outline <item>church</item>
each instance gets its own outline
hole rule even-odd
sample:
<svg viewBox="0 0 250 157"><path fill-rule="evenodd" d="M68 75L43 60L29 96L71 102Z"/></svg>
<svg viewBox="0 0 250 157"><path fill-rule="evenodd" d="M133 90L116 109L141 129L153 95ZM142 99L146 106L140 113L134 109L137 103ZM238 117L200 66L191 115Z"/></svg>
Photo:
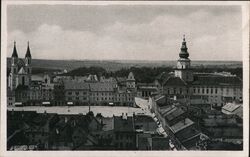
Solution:
<svg viewBox="0 0 250 157"><path fill-rule="evenodd" d="M217 107L222 107L225 103L230 102L242 103L242 80L238 77L236 75L232 75L227 73L196 73L192 71L195 69L192 69L185 37L184 35L180 51L179 56L176 67L173 74L165 79L162 84L163 88L163 94L185 103L198 105L199 104L211 104Z"/></svg>
<svg viewBox="0 0 250 157"><path fill-rule="evenodd" d="M41 94L40 89L40 87L36 85L37 86L33 85L33 83L31 79L32 75L32 69L31 64L32 58L30 49L29 45L29 41L28 43L26 53L24 59L18 57L18 54L16 46L16 42L14 42L14 46L11 58L10 68L10 72L8 76L7 85L8 85L7 92L7 104L10 105L14 105L14 104L18 105L18 103L26 102L33 99L35 100L39 98Z"/></svg>
<svg viewBox="0 0 250 157"><path fill-rule="evenodd" d="M12 92L14 90L19 86L30 86L31 80L31 75L32 71L31 62L32 59L29 46L29 41L28 44L27 49L24 60L18 58L18 55L16 47L16 42L14 42L14 46L13 51L11 58L11 70L8 79L8 86Z"/></svg>

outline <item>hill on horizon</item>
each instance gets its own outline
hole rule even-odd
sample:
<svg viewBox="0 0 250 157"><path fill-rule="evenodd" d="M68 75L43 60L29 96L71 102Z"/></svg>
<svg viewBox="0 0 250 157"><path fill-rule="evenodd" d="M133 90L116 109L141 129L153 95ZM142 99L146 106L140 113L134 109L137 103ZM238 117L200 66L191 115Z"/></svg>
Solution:
<svg viewBox="0 0 250 157"><path fill-rule="evenodd" d="M32 59L32 67L35 68L46 69L65 70L69 71L80 67L101 67L107 70L108 71L115 71L119 70L123 68L138 67L175 67L177 62L178 61L172 60L174 61L168 60L170 61L155 61L133 60L54 60L36 59ZM209 68L218 67L236 68L241 67L242 69L242 62L240 61L192 61L191 65L195 68L196 67L205 67ZM10 67L11 62L11 58L7 58L7 67Z"/></svg>

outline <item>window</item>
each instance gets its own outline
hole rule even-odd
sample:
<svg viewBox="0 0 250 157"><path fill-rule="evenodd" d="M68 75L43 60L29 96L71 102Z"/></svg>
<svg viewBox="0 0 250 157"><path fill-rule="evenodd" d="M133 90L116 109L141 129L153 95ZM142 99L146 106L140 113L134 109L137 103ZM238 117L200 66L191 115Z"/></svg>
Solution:
<svg viewBox="0 0 250 157"><path fill-rule="evenodd" d="M204 88L202 88L202 92L204 95Z"/></svg>
<svg viewBox="0 0 250 157"><path fill-rule="evenodd" d="M68 92L68 95L72 95L72 92Z"/></svg>
<svg viewBox="0 0 250 157"><path fill-rule="evenodd" d="M198 93L200 93L200 88L198 88Z"/></svg>
<svg viewBox="0 0 250 157"><path fill-rule="evenodd" d="M76 95L80 95L79 94L78 90L77 92L75 92Z"/></svg>
<svg viewBox="0 0 250 157"><path fill-rule="evenodd" d="M193 88L193 92L195 93L196 92L196 88Z"/></svg>
<svg viewBox="0 0 250 157"><path fill-rule="evenodd" d="M182 94L182 88L180 88L180 94Z"/></svg>
<svg viewBox="0 0 250 157"><path fill-rule="evenodd" d="M209 93L209 89L207 87L206 93L208 94Z"/></svg>
<svg viewBox="0 0 250 157"><path fill-rule="evenodd" d="M213 94L213 88L211 88L211 94Z"/></svg>
<svg viewBox="0 0 250 157"><path fill-rule="evenodd" d="M217 94L217 88L215 88L215 94Z"/></svg>

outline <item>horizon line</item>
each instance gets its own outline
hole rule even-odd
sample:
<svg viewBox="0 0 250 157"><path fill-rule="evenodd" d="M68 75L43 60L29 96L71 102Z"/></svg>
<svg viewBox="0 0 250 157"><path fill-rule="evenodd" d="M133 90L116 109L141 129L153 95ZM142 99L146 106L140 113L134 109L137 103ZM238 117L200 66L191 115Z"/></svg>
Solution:
<svg viewBox="0 0 250 157"><path fill-rule="evenodd" d="M58 61L62 60L67 61L140 61L155 62L173 61L177 61L179 59L175 59L169 60L171 59L159 60L158 59L156 60L139 59L53 59L37 58L32 58L32 60L45 60ZM213 59L209 60L211 59L205 60L194 59L190 61L216 61L214 62L218 61L222 61L224 62L228 61L239 62L243 62L243 60L221 60L223 59L219 60L211 60ZM24 59L24 57L19 57L20 59ZM12 57L8 57L6 58L10 58Z"/></svg>

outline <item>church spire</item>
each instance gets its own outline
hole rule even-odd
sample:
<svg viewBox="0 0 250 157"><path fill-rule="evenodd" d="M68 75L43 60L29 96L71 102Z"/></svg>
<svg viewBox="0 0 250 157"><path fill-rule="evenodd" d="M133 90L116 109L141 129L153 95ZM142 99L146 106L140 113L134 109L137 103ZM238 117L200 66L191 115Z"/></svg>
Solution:
<svg viewBox="0 0 250 157"><path fill-rule="evenodd" d="M189 54L187 50L188 50L186 43L185 35L183 35L183 40L181 48L181 52L179 53L179 57L182 58L188 58L189 56Z"/></svg>
<svg viewBox="0 0 250 157"><path fill-rule="evenodd" d="M28 44L26 53L25 58L31 58L31 55L29 46L29 42L28 40Z"/></svg>
<svg viewBox="0 0 250 157"><path fill-rule="evenodd" d="M16 48L16 41L14 41L14 46L12 56L12 58L18 58L18 56Z"/></svg>

